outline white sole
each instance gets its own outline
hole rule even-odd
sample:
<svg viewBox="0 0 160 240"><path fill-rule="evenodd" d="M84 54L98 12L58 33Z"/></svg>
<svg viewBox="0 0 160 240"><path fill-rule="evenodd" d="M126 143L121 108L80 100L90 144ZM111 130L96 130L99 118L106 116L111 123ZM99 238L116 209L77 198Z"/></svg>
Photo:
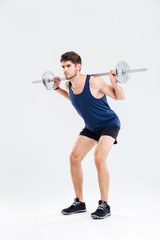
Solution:
<svg viewBox="0 0 160 240"><path fill-rule="evenodd" d="M104 219L112 214L110 213L106 214L104 217L100 217L96 215L92 215L90 216L94 219Z"/></svg>
<svg viewBox="0 0 160 240"><path fill-rule="evenodd" d="M63 211L60 212L64 215L72 215L73 214L86 212L88 210L79 210L71 213L67 213Z"/></svg>

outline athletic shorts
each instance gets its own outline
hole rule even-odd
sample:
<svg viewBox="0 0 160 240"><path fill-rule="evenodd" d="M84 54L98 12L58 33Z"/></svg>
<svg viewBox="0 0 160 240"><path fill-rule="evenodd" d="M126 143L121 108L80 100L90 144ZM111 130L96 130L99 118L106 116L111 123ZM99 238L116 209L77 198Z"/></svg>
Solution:
<svg viewBox="0 0 160 240"><path fill-rule="evenodd" d="M120 128L119 126L108 126L110 127L106 127L99 130L95 132L90 131L89 129L85 128L81 131L79 135L82 135L93 139L97 141L98 142L101 136L107 135L113 137L115 140L114 144L115 144L119 143L117 142L117 138Z"/></svg>

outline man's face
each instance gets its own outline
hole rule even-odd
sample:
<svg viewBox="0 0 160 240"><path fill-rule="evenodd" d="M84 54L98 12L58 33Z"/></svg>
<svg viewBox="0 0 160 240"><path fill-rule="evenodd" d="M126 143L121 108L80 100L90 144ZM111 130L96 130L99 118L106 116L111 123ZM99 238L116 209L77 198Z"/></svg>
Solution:
<svg viewBox="0 0 160 240"><path fill-rule="evenodd" d="M67 79L71 79L77 75L77 74L80 70L81 64L76 64L76 65L70 61L64 61L62 62L62 66L64 73L64 74L66 78Z"/></svg>

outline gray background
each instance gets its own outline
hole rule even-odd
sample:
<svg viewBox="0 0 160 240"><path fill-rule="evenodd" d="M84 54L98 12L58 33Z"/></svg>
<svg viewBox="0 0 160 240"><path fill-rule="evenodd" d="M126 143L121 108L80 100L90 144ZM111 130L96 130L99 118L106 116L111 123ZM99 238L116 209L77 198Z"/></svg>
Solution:
<svg viewBox="0 0 160 240"><path fill-rule="evenodd" d="M160 59L160 2L156 0L148 0L120 1L116 0L82 1L73 0L63 1L13 0L0 0L0 25L1 29L0 46L0 66L1 71L0 100L1 117L0 122L0 159L1 163L0 172L0 233L1 239L47 239L62 239L67 238L85 239L101 237L101 239L152 239L159 239L158 223L160 214L159 203L160 198L159 189L160 178L159 173L159 135L160 131L159 124L160 117L159 110L159 103L160 73L159 69ZM131 68L148 67L148 72L132 74L129 83L123 86L127 98L121 102L108 98L109 105L118 115L121 121L122 128L119 134L118 145L114 145L106 161L110 172L110 183L109 202L112 212L112 217L100 222L90 220L90 213L95 210L100 196L98 186L96 170L93 157L94 148L87 156L83 162L84 178L84 199L87 205L88 213L83 215L67 217L61 216L60 212L62 208L69 206L73 200L74 196L69 167L69 155L75 141L84 124L70 102L55 92L46 90L41 84L34 85L30 82L41 78L44 71L51 70L57 75L62 76L63 74L59 60L62 53L73 50L81 55L83 61L82 68L82 74L108 71L114 68L118 61L123 60L127 61ZM105 78L106 82L110 83L109 78ZM64 88L64 82L60 85Z"/></svg>

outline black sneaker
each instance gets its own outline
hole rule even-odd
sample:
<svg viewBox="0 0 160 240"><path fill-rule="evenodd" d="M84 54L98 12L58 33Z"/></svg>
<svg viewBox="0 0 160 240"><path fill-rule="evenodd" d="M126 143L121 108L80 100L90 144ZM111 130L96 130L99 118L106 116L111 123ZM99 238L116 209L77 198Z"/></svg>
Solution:
<svg viewBox="0 0 160 240"><path fill-rule="evenodd" d="M99 201L99 205L96 211L91 214L91 217L94 219L102 219L106 218L106 217L111 215L110 207L107 203L107 202L100 200Z"/></svg>
<svg viewBox="0 0 160 240"><path fill-rule="evenodd" d="M73 204L68 208L62 210L61 213L65 215L69 215L77 213L86 212L86 206L85 202L80 202L78 198L75 198Z"/></svg>

